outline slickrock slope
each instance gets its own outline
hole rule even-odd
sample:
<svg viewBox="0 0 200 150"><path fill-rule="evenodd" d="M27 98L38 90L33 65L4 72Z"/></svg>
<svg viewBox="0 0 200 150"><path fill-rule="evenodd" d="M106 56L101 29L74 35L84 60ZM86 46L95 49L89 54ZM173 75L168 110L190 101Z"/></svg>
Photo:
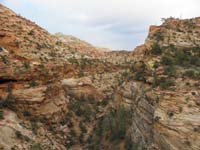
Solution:
<svg viewBox="0 0 200 150"><path fill-rule="evenodd" d="M100 57L105 55L106 52L110 50L103 48L97 48L90 44L75 37L70 35L65 35L61 33L56 33L55 36L57 37L58 41L60 41L66 43L69 47L69 48L74 50L83 55L87 55L94 58Z"/></svg>
<svg viewBox="0 0 200 150"><path fill-rule="evenodd" d="M16 14L4 6L0 5L0 121L0 150L89 150L98 150L102 149L109 150L117 149L122 150L199 150L200 146L200 72L200 18L182 20L170 18L166 20L161 26L154 26L150 27L149 34L144 44L136 48L133 52L119 51L101 51L87 43L72 37L60 34L52 35L32 22Z"/></svg>

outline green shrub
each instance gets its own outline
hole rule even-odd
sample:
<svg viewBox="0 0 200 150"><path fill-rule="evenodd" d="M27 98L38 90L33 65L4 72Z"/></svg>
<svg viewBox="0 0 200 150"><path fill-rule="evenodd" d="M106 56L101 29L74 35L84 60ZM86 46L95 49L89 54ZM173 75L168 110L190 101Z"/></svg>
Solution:
<svg viewBox="0 0 200 150"><path fill-rule="evenodd" d="M37 135L38 127L38 119L36 118L32 118L31 121L32 132Z"/></svg>
<svg viewBox="0 0 200 150"><path fill-rule="evenodd" d="M11 94L9 94L5 100L0 101L0 108L7 108L13 111L17 111L15 104L14 106L15 102L13 101L15 101Z"/></svg>
<svg viewBox="0 0 200 150"><path fill-rule="evenodd" d="M22 139L23 136L20 131L16 131L15 134L18 139Z"/></svg>
<svg viewBox="0 0 200 150"><path fill-rule="evenodd" d="M140 81L144 81L145 82L146 81L144 73L140 71L136 72L134 74L134 79Z"/></svg>
<svg viewBox="0 0 200 150"><path fill-rule="evenodd" d="M161 64L157 61L156 60L153 66L154 69L157 69L160 65Z"/></svg>
<svg viewBox="0 0 200 150"><path fill-rule="evenodd" d="M197 81L194 85L194 86L199 87L200 87L200 80L198 83Z"/></svg>
<svg viewBox="0 0 200 150"><path fill-rule="evenodd" d="M26 111L24 111L23 114L24 117L31 117L32 116L30 112Z"/></svg>
<svg viewBox="0 0 200 150"><path fill-rule="evenodd" d="M1 56L2 61L5 65L6 63L7 65L8 61L5 56Z"/></svg>
<svg viewBox="0 0 200 150"><path fill-rule="evenodd" d="M4 115L2 110L0 110L0 120L3 120L4 119Z"/></svg>
<svg viewBox="0 0 200 150"><path fill-rule="evenodd" d="M27 142L30 142L30 138L27 136L23 135L20 131L16 131L15 134L18 139L23 140Z"/></svg>
<svg viewBox="0 0 200 150"><path fill-rule="evenodd" d="M167 79L169 80L164 80L164 82L161 82L160 86L165 89L167 88L175 85L175 82L173 80Z"/></svg>
<svg viewBox="0 0 200 150"><path fill-rule="evenodd" d="M98 102L98 105L104 106L108 105L109 101L108 99L103 99L102 101Z"/></svg>
<svg viewBox="0 0 200 150"><path fill-rule="evenodd" d="M165 55L164 54L161 58L161 63L164 65L172 65L173 63L173 58L169 56Z"/></svg>
<svg viewBox="0 0 200 150"><path fill-rule="evenodd" d="M29 69L30 67L29 63L25 62L24 63L23 65L25 69Z"/></svg>
<svg viewBox="0 0 200 150"><path fill-rule="evenodd" d="M161 64L166 65L177 65L182 67L199 66L200 66L200 49L199 47L193 48L176 48L172 45L171 45L167 47L163 47L162 49Z"/></svg>
<svg viewBox="0 0 200 150"><path fill-rule="evenodd" d="M200 64L200 57L198 56L193 56L190 60L190 64L196 66L198 66L199 68Z"/></svg>
<svg viewBox="0 0 200 150"><path fill-rule="evenodd" d="M78 74L78 76L79 78L84 76L84 73L81 69Z"/></svg>
<svg viewBox="0 0 200 150"><path fill-rule="evenodd" d="M98 120L96 125L95 132L96 136L101 137L106 134L110 141L114 141L122 139L124 139L126 134L126 130L127 130L130 124L130 118L131 118L130 114L123 106L119 106L116 111L115 111L111 109L110 110L106 117L102 119Z"/></svg>
<svg viewBox="0 0 200 150"><path fill-rule="evenodd" d="M184 76L186 76L193 79L200 79L200 71L196 70L196 71L192 69L188 70L186 70L184 74Z"/></svg>
<svg viewBox="0 0 200 150"><path fill-rule="evenodd" d="M165 66L164 74L170 76L176 76L176 68L173 66L167 66L166 68Z"/></svg>
<svg viewBox="0 0 200 150"><path fill-rule="evenodd" d="M80 122L79 124L80 130L81 128L82 133L86 133L87 131L87 130L84 124L82 123L84 122Z"/></svg>
<svg viewBox="0 0 200 150"><path fill-rule="evenodd" d="M150 53L154 55L158 55L162 54L162 50L160 46L156 43L154 43L151 48L150 52L152 52Z"/></svg>
<svg viewBox="0 0 200 150"><path fill-rule="evenodd" d="M146 81L145 77L145 73L146 69L147 68L145 63L143 62L139 62L138 67L137 68L133 68L132 72L134 73L133 79L134 78L136 80L145 82Z"/></svg>
<svg viewBox="0 0 200 150"><path fill-rule="evenodd" d="M176 65L180 65L180 66L184 65L188 66L190 63L189 64L191 57L191 53L188 51L184 51L180 49L178 50L176 50L174 54L174 58L175 62Z"/></svg>
<svg viewBox="0 0 200 150"><path fill-rule="evenodd" d="M73 111L74 111L77 116L81 116L82 112L81 105L82 107L82 102L80 101L72 101L74 102L70 103L69 108Z"/></svg>
<svg viewBox="0 0 200 150"><path fill-rule="evenodd" d="M170 79L167 79L163 77L154 77L154 81L153 86L155 87L159 86L164 89L166 89L170 87L175 85L175 84L174 80Z"/></svg>
<svg viewBox="0 0 200 150"><path fill-rule="evenodd" d="M121 77L127 78L129 74L128 71L124 71L121 75L123 76Z"/></svg>
<svg viewBox="0 0 200 150"><path fill-rule="evenodd" d="M184 75L188 77L194 78L195 76L195 71L193 70L189 70L185 71Z"/></svg>
<svg viewBox="0 0 200 150"><path fill-rule="evenodd" d="M162 32L155 32L157 33L153 33L155 34L153 35L155 39L155 40L160 41L164 40L164 33Z"/></svg>
<svg viewBox="0 0 200 150"><path fill-rule="evenodd" d="M196 48L192 49L188 49L186 48L184 49L177 49L174 53L173 55L175 64L180 66L187 67L192 66L190 65L195 66L200 66L200 61L199 52L199 48L197 52Z"/></svg>
<svg viewBox="0 0 200 150"><path fill-rule="evenodd" d="M75 112L76 115L80 117L81 116L83 116L86 122L87 121L89 122L91 119L93 113L91 109L88 104L83 102L84 101L77 100L79 101L75 101L70 104L69 107L73 112Z"/></svg>
<svg viewBox="0 0 200 150"><path fill-rule="evenodd" d="M36 81L32 80L28 82L30 83L28 84L32 87L38 86L37 85Z"/></svg>
<svg viewBox="0 0 200 150"><path fill-rule="evenodd" d="M91 104L95 104L96 103L95 98L93 95L88 95L88 98L87 98L90 103Z"/></svg>
<svg viewBox="0 0 200 150"><path fill-rule="evenodd" d="M126 119L126 111L125 113L124 109L120 109L122 110L119 110L117 115L116 118L114 118L114 122L111 123L110 121L110 123L111 131L110 129L111 133L110 131L111 137L110 135L110 140L113 141L121 139L124 139L126 134L126 126L127 128ZM113 116L109 116L111 117L115 117L112 113Z"/></svg>
<svg viewBox="0 0 200 150"><path fill-rule="evenodd" d="M127 135L129 136L126 136L125 141L125 150L138 150L138 145L132 142L134 141L131 140L131 136Z"/></svg>
<svg viewBox="0 0 200 150"><path fill-rule="evenodd" d="M56 56L56 53L54 51L50 51L52 52L49 52L49 56L54 57Z"/></svg>
<svg viewBox="0 0 200 150"><path fill-rule="evenodd" d="M95 130L95 135L98 137L102 137L104 130L104 126L105 128L104 124L104 120L102 119L98 119L100 120L97 120L95 129L94 132Z"/></svg>
<svg viewBox="0 0 200 150"><path fill-rule="evenodd" d="M34 30L30 30L28 33L28 35L34 35Z"/></svg>
<svg viewBox="0 0 200 150"><path fill-rule="evenodd" d="M29 149L32 150L43 150L40 143L35 143L31 144Z"/></svg>

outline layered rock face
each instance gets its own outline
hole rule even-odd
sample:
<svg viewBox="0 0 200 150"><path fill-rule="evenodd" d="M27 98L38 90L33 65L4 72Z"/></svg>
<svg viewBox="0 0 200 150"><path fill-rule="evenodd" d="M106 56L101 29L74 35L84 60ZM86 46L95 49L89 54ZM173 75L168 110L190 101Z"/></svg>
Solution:
<svg viewBox="0 0 200 150"><path fill-rule="evenodd" d="M110 51L99 49L85 42L73 37L60 34L52 35L32 22L16 14L4 6L0 5L0 20L1 24L0 29L0 149L7 150L47 150L63 150L67 149L78 150L111 149L128 150L198 150L200 147L200 139L199 135L200 131L200 77L200 31L199 27L200 23L199 18L184 20L169 18L160 26L154 26L150 27L149 34L144 44L136 48L133 52L119 51Z"/></svg>
<svg viewBox="0 0 200 150"><path fill-rule="evenodd" d="M137 80L142 81L145 85L152 86L151 90L144 94L146 98L141 97L140 103L137 106L135 114L133 126L134 133L141 139L139 143L144 145L142 149L170 149L177 150L182 149L186 150L191 149L198 149L200 146L198 141L199 141L199 117L200 110L198 100L199 102L199 72L200 63L199 18L184 20L169 18L160 26L154 26L150 27L150 30L146 43L134 51L133 54L138 62L136 63L135 68L136 74L143 76L143 78L137 75ZM141 71L141 64L144 69ZM141 59L137 57L141 55Z"/></svg>
<svg viewBox="0 0 200 150"><path fill-rule="evenodd" d="M32 22L16 14L7 8L1 5L0 8L0 20L2 24L0 28L0 94L0 148L5 150L16 149L54 149L58 150L71 149L87 149L91 147L89 141L91 138L91 143L95 143L96 138L92 138L95 128L96 121L106 115L108 108L112 108L109 104L114 91L112 85L116 86L118 84L117 77L120 73L123 67L107 61L105 59L97 58L96 53L100 56L104 56L104 52L100 51L96 48L92 48L93 52L90 50L87 51L87 46L81 42L79 42L81 50L77 49L77 43L63 41L52 35Z"/></svg>
<svg viewBox="0 0 200 150"><path fill-rule="evenodd" d="M195 47L199 45L200 39L199 34L199 30L200 18L188 19L183 20L171 18L167 18L169 19L165 19L163 24L160 26L159 27L153 26L150 27L150 32L147 39L145 44L148 46L149 45L156 40L162 44L163 46L167 46L171 44L172 44L177 47Z"/></svg>

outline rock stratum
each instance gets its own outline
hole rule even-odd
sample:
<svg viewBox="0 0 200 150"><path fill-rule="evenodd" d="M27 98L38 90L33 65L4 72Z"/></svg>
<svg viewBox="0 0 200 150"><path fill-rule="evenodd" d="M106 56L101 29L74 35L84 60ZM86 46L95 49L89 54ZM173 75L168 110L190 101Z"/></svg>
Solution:
<svg viewBox="0 0 200 150"><path fill-rule="evenodd" d="M0 150L102 150L100 149L110 150L116 149L123 150L200 150L200 110L200 18L186 19L183 20L171 18L165 19L163 25L150 27L148 36L143 45L137 47L133 52L123 51L114 51L97 48L89 44L74 37L61 34L52 35L34 23L16 14L12 11L0 4L0 20L1 24L0 29Z"/></svg>

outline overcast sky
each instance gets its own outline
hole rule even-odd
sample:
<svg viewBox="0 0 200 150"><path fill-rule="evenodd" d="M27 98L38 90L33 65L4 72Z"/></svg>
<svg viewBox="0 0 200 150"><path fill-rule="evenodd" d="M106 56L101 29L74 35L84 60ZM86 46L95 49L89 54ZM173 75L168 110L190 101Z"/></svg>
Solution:
<svg viewBox="0 0 200 150"><path fill-rule="evenodd" d="M0 0L0 3L5 5L13 10L17 13L35 22L47 30L51 33L61 32L65 34L73 35L90 43L96 46L107 47L113 49L124 49L131 50L135 47L144 42L147 34L149 25L153 24L158 25L161 23L161 18L171 17L188 18L200 16L200 0Z"/></svg>

